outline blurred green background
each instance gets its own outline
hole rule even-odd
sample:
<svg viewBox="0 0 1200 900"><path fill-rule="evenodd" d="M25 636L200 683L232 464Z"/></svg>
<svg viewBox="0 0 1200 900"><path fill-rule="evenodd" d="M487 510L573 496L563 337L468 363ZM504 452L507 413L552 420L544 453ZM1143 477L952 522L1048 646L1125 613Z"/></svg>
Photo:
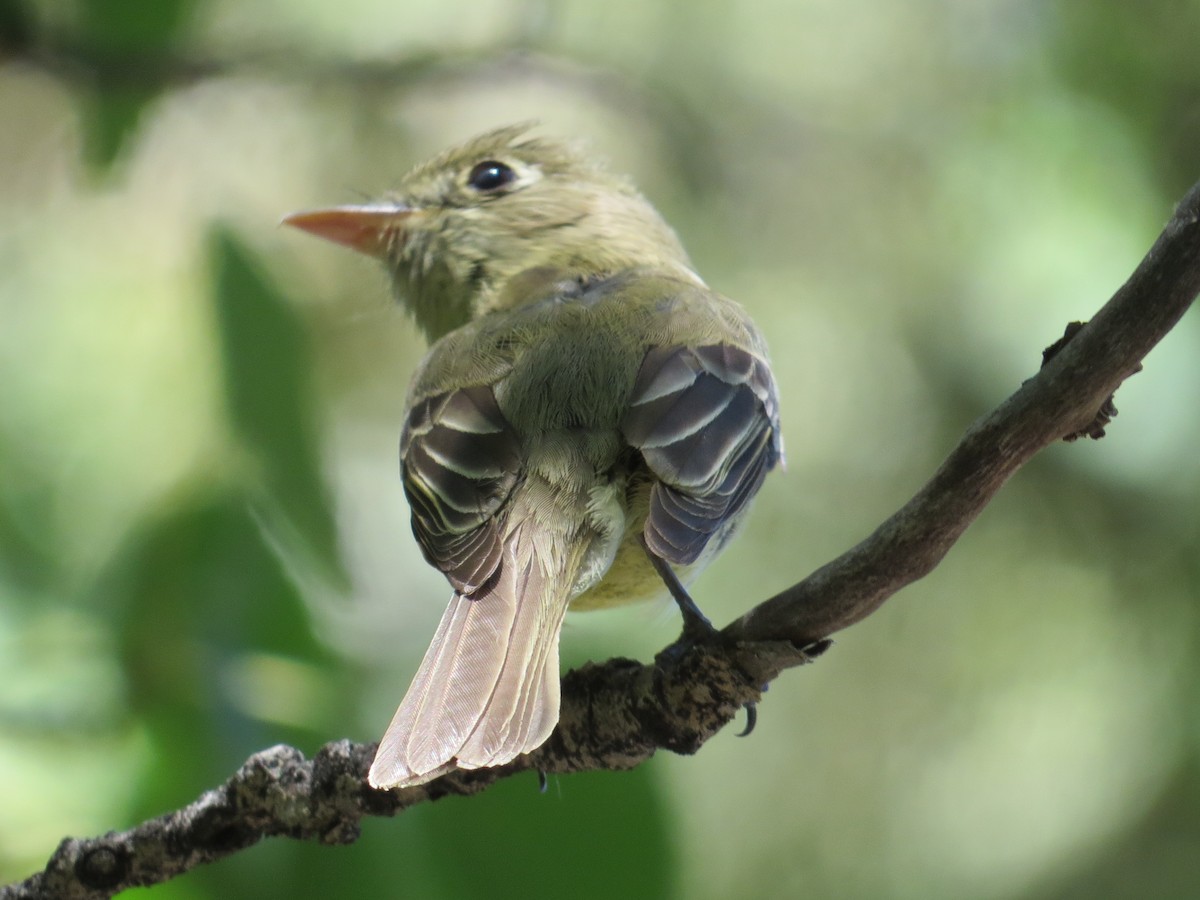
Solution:
<svg viewBox="0 0 1200 900"><path fill-rule="evenodd" d="M1069 320L1088 317L1129 274L1200 169L1200 2L1180 0L915 0L458 2L439 0L0 0L0 883L39 869L62 837L118 829L189 802L266 745L379 737L449 596L411 540L395 459L404 387L422 347L372 262L275 226L286 211L372 196L429 153L494 125L537 117L546 133L584 138L634 178L677 227L706 280L751 309L771 341L783 402L788 471L772 475L745 534L697 584L697 601L721 624L856 542L920 486L965 427L1016 389ZM908 898L1194 897L1200 889L1200 646L1200 326L1189 316L1117 396L1121 413L1103 442L1054 446L1018 475L937 571L844 635L820 663L774 683L751 739L720 733L694 759L662 755L638 771L555 778L542 796L531 774L471 800L450 800L366 824L361 842L339 850L275 840L154 889L153 897L771 897ZM620 655L648 658L675 635L678 616L668 605L569 617L565 662Z"/></svg>

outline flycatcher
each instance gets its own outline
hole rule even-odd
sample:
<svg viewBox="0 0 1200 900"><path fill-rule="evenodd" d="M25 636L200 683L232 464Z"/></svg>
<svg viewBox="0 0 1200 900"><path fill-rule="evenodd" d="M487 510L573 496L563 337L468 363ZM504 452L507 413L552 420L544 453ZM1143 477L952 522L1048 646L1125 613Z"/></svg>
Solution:
<svg viewBox="0 0 1200 900"><path fill-rule="evenodd" d="M681 589L732 537L767 472L781 459L777 395L763 339L743 308L705 286L671 228L631 184L573 146L529 136L526 125L486 133L415 168L380 202L294 213L283 222L382 259L398 297L433 344L410 383L400 447L403 486L411 506L413 530L427 560L447 576L454 593L419 670L380 743L368 779L376 789L418 785L452 770L501 765L542 745L557 725L560 697L558 640L565 612L649 599L671 586L690 629L711 628Z"/></svg>

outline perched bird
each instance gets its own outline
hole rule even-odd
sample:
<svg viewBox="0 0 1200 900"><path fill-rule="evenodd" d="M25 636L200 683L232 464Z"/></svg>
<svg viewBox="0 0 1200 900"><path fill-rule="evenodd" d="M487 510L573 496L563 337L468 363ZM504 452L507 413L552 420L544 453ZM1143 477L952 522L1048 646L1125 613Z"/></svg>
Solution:
<svg viewBox="0 0 1200 900"><path fill-rule="evenodd" d="M382 259L398 296L432 344L411 382L401 440L402 478L419 547L453 586L453 596L418 671L381 742L368 777L376 789L417 785L452 770L501 765L542 745L560 715L559 636L565 613L652 598L667 584L685 612L685 635L712 630L681 587L732 537L766 473L781 459L777 396L762 337L743 308L705 286L671 228L631 184L571 145L530 136L526 125L486 133L419 166L380 202L294 213L283 222Z"/></svg>

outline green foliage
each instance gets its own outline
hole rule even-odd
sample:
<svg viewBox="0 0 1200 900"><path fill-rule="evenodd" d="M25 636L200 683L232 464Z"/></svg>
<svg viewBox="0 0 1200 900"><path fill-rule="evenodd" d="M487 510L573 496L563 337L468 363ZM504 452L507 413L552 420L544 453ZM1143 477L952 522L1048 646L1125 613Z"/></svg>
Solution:
<svg viewBox="0 0 1200 900"><path fill-rule="evenodd" d="M112 166L135 134L144 113L165 88L172 51L176 49L198 4L195 0L79 0L76 40L79 54L95 65L94 89L81 96L85 140L84 145L85 159L95 172L103 174Z"/></svg>
<svg viewBox="0 0 1200 900"><path fill-rule="evenodd" d="M79 4L79 36L84 43L96 53L114 56L131 54L148 57L162 56L168 53L176 42L198 4L198 0L92 0L82 0Z"/></svg>
<svg viewBox="0 0 1200 900"><path fill-rule="evenodd" d="M335 527L322 472L313 407L312 357L304 327L285 298L272 286L244 248L226 231L217 231L211 242L214 299L227 410L232 426L253 461L254 475L262 480L259 507L270 525L327 579L345 582L340 566Z"/></svg>
<svg viewBox="0 0 1200 900"><path fill-rule="evenodd" d="M158 87L124 84L80 95L80 107L84 138L83 153L85 162L96 175L105 175L118 159L135 134L144 112L160 93Z"/></svg>
<svg viewBox="0 0 1200 900"><path fill-rule="evenodd" d="M22 0L0 0L0 49L13 49L26 47L30 42L33 30L28 4Z"/></svg>
<svg viewBox="0 0 1200 900"><path fill-rule="evenodd" d="M34 462L20 457L15 442L5 441L0 434L0 584L7 582L17 589L14 593L31 594L48 588L53 582L58 569L53 553L57 538L49 514L53 489L46 483Z"/></svg>
<svg viewBox="0 0 1200 900"><path fill-rule="evenodd" d="M680 855L673 843L671 818L663 806L653 765L626 773L590 773L551 779L545 795L538 792L532 775L499 784L482 797L440 803L419 814L428 855L423 864L442 885L441 895L448 898L489 896L501 900L572 897L587 900L607 898L665 898L675 893Z"/></svg>
<svg viewBox="0 0 1200 900"><path fill-rule="evenodd" d="M1161 175L1171 191L1183 191L1193 182L1200 167L1200 118L1195 109L1200 83L1200 55L1196 52L1200 21L1200 4L1173 0L1144 0L1135 5L1115 0L1071 0L1060 5L1061 22L1055 32L1061 49L1056 61L1076 89L1111 106L1164 153Z"/></svg>

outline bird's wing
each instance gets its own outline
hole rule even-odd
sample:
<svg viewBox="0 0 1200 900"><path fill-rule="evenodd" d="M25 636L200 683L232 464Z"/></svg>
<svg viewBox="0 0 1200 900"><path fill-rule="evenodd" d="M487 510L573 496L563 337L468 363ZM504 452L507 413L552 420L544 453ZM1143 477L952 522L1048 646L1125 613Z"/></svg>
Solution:
<svg viewBox="0 0 1200 900"><path fill-rule="evenodd" d="M496 574L502 555L500 525L496 518L521 476L522 455L520 442L498 407L491 386L482 385L458 388L414 402L405 423L401 443L403 485L412 509L412 528L427 560L446 575L456 592L471 597Z"/></svg>
<svg viewBox="0 0 1200 900"><path fill-rule="evenodd" d="M540 492L518 488L524 478L522 445L498 407L491 387L470 385L415 401L407 418L402 439L403 482L412 507L413 529L427 559L447 575L455 590L436 635L381 742L369 773L369 782L380 789L420 784L453 769L500 765L543 744L557 722L559 705L559 634L582 552L551 552L569 543L561 533L548 534L538 516ZM552 528L569 530L570 523L550 522Z"/></svg>
<svg viewBox="0 0 1200 900"><path fill-rule="evenodd" d="M669 562L683 566L696 561L715 534L736 515L759 488L765 475L782 457L776 386L766 361L748 350L727 343L695 347L673 346L651 348L642 362L621 428L629 444L639 450L655 477L644 534L649 550Z"/></svg>

